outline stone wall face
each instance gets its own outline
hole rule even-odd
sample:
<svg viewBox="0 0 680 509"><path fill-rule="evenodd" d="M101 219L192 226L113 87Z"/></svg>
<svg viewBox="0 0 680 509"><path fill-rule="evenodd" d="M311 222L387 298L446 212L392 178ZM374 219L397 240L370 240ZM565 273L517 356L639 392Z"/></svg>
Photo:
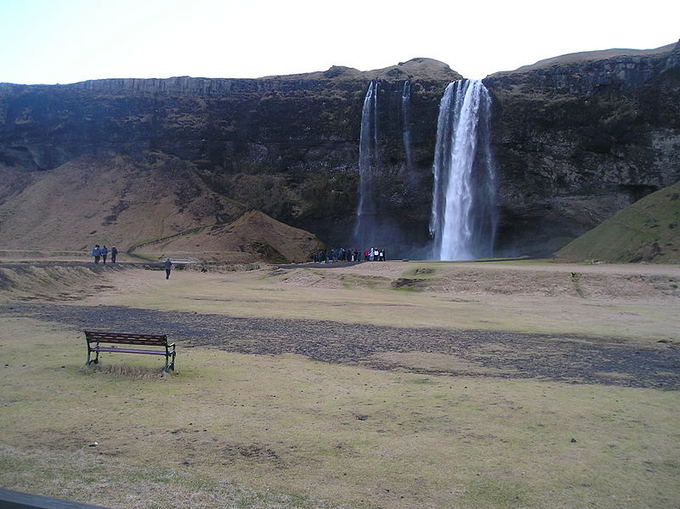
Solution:
<svg viewBox="0 0 680 509"><path fill-rule="evenodd" d="M493 144L501 175L499 190L502 222L499 241L509 254L529 249L538 253L555 248L568 239L580 235L623 207L651 192L680 181L680 69L676 55L680 49L680 42L672 52L646 56L621 56L605 60L530 70L522 73L504 73L488 77L485 82L494 97Z"/></svg>
<svg viewBox="0 0 680 509"><path fill-rule="evenodd" d="M100 80L60 86L0 84L0 164L32 171L49 171L79 156L142 155L149 152L163 152L190 162L199 176L213 190L295 226L306 228L332 244L348 242L357 200L359 136L363 99L371 79L379 82L380 187L376 199L384 213L399 221L410 243L425 245L431 204L432 164L439 102L447 83L461 77L442 64L420 59L368 74L340 67L308 75L243 80L194 78ZM627 56L489 76L484 82L493 96L492 143L500 178L499 195L501 211L499 254L540 253L557 247L643 195L680 179L680 52L677 46L672 52L646 56ZM406 168L402 131L401 95L405 79L411 80L410 123L414 168Z"/></svg>
<svg viewBox="0 0 680 509"><path fill-rule="evenodd" d="M378 199L384 212L406 222L422 243L426 241L431 181L430 175L439 99L447 83L461 77L444 66L440 77L414 79L410 114L416 177L406 175L402 130L401 96L404 81L411 76L401 73L383 76L364 75L293 78L268 78L257 80L230 80L194 78L102 80L59 86L0 85L0 163L33 171L48 171L79 156L141 155L148 151L167 153L192 163L205 182L218 192L258 208L280 220L315 231L331 242L347 242L356 207L361 109L365 92L372 78L379 81L379 141L383 180ZM253 196L256 192L266 196L265 203Z"/></svg>

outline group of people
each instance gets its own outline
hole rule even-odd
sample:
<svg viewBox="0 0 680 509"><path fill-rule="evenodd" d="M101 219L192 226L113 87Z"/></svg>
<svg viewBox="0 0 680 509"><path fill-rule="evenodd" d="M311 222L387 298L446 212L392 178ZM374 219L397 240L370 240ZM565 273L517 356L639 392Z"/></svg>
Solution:
<svg viewBox="0 0 680 509"><path fill-rule="evenodd" d="M111 256L111 263L116 263L116 260L118 252L116 246L112 246L110 251L105 244L101 247L97 244L92 250L91 254L94 259L94 263L97 264L101 261L106 264L109 252Z"/></svg>
<svg viewBox="0 0 680 509"><path fill-rule="evenodd" d="M316 263L330 263L340 261L358 262L361 261L385 261L386 258L385 249L374 248L372 247L369 249L365 249L363 252L357 249L349 249L341 248L317 251L312 256L312 260Z"/></svg>
<svg viewBox="0 0 680 509"><path fill-rule="evenodd" d="M106 245L101 246L97 244L92 250L91 253L94 259L94 264L99 264L101 260L106 265L108 255L111 254L111 263L116 263L117 256L118 250L116 246L112 246L110 250L108 249ZM163 264L165 271L166 275L166 279L169 279L173 265L173 264L170 258L167 258Z"/></svg>

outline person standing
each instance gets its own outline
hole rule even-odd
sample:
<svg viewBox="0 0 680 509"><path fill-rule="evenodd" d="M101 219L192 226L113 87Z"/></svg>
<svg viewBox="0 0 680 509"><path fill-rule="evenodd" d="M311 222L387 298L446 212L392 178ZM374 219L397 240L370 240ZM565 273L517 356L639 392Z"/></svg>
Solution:
<svg viewBox="0 0 680 509"><path fill-rule="evenodd" d="M107 257L108 253L109 252L107 247L104 244L103 246L100 250L100 253L102 258L103 264L106 264Z"/></svg>
<svg viewBox="0 0 680 509"><path fill-rule="evenodd" d="M172 268L172 263L170 259L171 258L167 258L164 263L165 270L166 274L166 279L169 279Z"/></svg>
<svg viewBox="0 0 680 509"><path fill-rule="evenodd" d="M116 263L116 260L118 252L116 246L112 246L111 251L111 261L112 263Z"/></svg>
<svg viewBox="0 0 680 509"><path fill-rule="evenodd" d="M97 244L92 250L91 254L94 258L94 263L97 264L99 263L100 258L101 254L99 245Z"/></svg>

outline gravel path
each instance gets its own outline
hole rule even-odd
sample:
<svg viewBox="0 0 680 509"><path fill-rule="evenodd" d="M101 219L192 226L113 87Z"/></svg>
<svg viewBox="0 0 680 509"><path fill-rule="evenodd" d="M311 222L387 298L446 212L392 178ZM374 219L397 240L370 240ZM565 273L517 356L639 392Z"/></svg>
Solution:
<svg viewBox="0 0 680 509"><path fill-rule="evenodd" d="M561 381L680 390L680 349L672 347L648 348L612 343L611 339L485 331L394 328L390 327L327 321L238 318L222 315L159 311L111 306L84 306L44 304L14 304L0 309L0 316L20 316L64 324L77 330L94 329L168 334L181 347L211 346L234 352L254 354L270 354L295 353L323 362L361 364L380 369L390 369L396 366L376 359L375 354L390 352L422 352L452 355L464 361L464 366L450 369L408 369L420 373L436 373L547 379Z"/></svg>

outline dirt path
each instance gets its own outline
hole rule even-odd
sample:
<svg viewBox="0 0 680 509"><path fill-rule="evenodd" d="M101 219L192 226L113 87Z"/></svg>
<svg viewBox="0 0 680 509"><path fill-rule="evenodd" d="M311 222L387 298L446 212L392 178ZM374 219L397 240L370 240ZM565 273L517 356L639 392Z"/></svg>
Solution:
<svg viewBox="0 0 680 509"><path fill-rule="evenodd" d="M380 369L404 369L428 374L443 373L457 375L489 375L522 378L536 378L581 383L592 383L679 390L680 386L680 349L672 347L646 349L612 343L611 339L587 337L508 333L507 332L397 328L326 321L237 318L221 315L158 311L112 306L82 306L64 305L14 304L0 309L0 316L23 316L67 325L75 330L96 329L159 333L166 333L182 347L210 346L241 353L274 355L288 353L303 355L324 362L361 364ZM425 359L437 356L438 363L405 363L387 359L389 354L410 355L418 351Z"/></svg>

